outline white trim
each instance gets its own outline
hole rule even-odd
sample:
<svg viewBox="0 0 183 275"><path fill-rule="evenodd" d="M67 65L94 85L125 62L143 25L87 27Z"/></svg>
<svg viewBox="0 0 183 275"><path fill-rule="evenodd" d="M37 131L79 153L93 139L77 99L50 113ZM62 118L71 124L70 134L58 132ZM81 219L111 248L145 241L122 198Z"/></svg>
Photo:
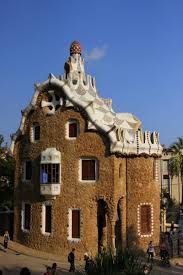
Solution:
<svg viewBox="0 0 183 275"><path fill-rule="evenodd" d="M68 238L66 238L70 241L77 242L81 241L81 209L79 208L69 208L68 211ZM72 211L74 210L78 210L80 213L80 238L72 238Z"/></svg>
<svg viewBox="0 0 183 275"><path fill-rule="evenodd" d="M59 151L55 148L46 148L46 150L42 151L41 154L41 164L60 164L61 162L61 155L60 151Z"/></svg>
<svg viewBox="0 0 183 275"><path fill-rule="evenodd" d="M79 121L76 119L69 119L66 124L65 127L66 125L66 137L65 135L66 139L71 140L76 140L80 133L80 128ZM75 123L76 123L77 127L77 136L75 137L69 137L69 125L74 123Z"/></svg>
<svg viewBox="0 0 183 275"><path fill-rule="evenodd" d="M30 227L31 229L31 205L30 202L24 201L22 201L21 216L21 230L24 232L29 233L30 231L30 229L26 229L25 228L25 204L26 204L30 205Z"/></svg>
<svg viewBox="0 0 183 275"><path fill-rule="evenodd" d="M42 211L41 216L42 220L41 225L41 233L44 235L48 236L52 235L53 227L52 221L53 223L52 211L53 211L51 202L47 201L48 202L44 202L42 205ZM51 206L51 232L47 232L45 231L46 227L46 216L45 218L46 210L46 206Z"/></svg>
<svg viewBox="0 0 183 275"><path fill-rule="evenodd" d="M151 237L153 236L154 228L154 224L153 215L154 217L153 204L151 203L146 202L144 203L140 203L137 208L137 226L138 236L142 238L145 237ZM150 206L151 210L151 230L150 234L141 234L141 215L140 217L141 213L141 206L143 206L146 205Z"/></svg>
<svg viewBox="0 0 183 275"><path fill-rule="evenodd" d="M98 181L99 177L99 163L98 159L97 159L94 157L81 157L79 160L79 181L83 183L90 183L88 182L94 183ZM95 160L95 180L82 180L82 160Z"/></svg>

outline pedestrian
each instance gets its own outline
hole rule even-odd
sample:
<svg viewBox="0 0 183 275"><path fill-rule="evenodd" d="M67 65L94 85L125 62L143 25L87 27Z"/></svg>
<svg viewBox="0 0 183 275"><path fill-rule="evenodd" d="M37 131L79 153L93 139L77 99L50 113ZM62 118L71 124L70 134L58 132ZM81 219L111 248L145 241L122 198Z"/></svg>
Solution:
<svg viewBox="0 0 183 275"><path fill-rule="evenodd" d="M1 269L0 271L0 275L3 275L3 273Z"/></svg>
<svg viewBox="0 0 183 275"><path fill-rule="evenodd" d="M153 263L153 260L155 252L154 247L152 243L152 241L150 241L148 245L147 253L148 255L148 262L151 260Z"/></svg>
<svg viewBox="0 0 183 275"><path fill-rule="evenodd" d="M174 232L174 226L175 228L174 223L174 221L171 222L170 232L173 234Z"/></svg>
<svg viewBox="0 0 183 275"><path fill-rule="evenodd" d="M57 275L58 274L56 270L57 270L57 265L58 264L54 263L52 265L51 271L51 275Z"/></svg>
<svg viewBox="0 0 183 275"><path fill-rule="evenodd" d="M69 272L75 272L75 248L71 249L73 250L68 254L68 262L70 263L70 267Z"/></svg>
<svg viewBox="0 0 183 275"><path fill-rule="evenodd" d="M44 274L45 275L51 275L51 267L49 266L47 266L46 271Z"/></svg>
<svg viewBox="0 0 183 275"><path fill-rule="evenodd" d="M85 252L84 257L85 264L85 268L86 274L88 272L89 268L90 260L87 252L86 254Z"/></svg>
<svg viewBox="0 0 183 275"><path fill-rule="evenodd" d="M8 247L8 242L10 239L8 231L6 229L4 236L4 250L6 251Z"/></svg>
<svg viewBox="0 0 183 275"><path fill-rule="evenodd" d="M26 267L23 267L20 272L20 275L31 275L31 274L30 270Z"/></svg>

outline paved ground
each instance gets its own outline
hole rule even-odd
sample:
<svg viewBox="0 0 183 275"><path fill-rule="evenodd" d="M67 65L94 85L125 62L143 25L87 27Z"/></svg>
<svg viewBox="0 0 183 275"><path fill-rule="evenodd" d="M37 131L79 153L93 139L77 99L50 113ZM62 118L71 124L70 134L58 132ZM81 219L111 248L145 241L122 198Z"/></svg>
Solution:
<svg viewBox="0 0 183 275"><path fill-rule="evenodd" d="M57 263L58 267L58 274L66 275L67 274L72 274L68 272L68 266L67 259L59 261L58 262L58 258L54 261L54 259L48 260L44 258L42 260L41 255L41 251L40 254L38 258L37 252L39 251L35 251L35 257L32 255L30 256L18 253L13 250L9 250L5 253L0 245L0 267L3 271L3 275L19 275L19 273L22 267L26 266L31 270L31 274L34 275L38 275L44 274L47 265L52 265L53 261ZM183 258L181 259L174 259L171 268L165 267L160 266L158 263L154 265L153 269L151 273L153 275L169 275L173 274L178 275L183 275ZM78 262L77 267L79 269L81 269L81 266ZM28 247L26 251L29 251Z"/></svg>
<svg viewBox="0 0 183 275"><path fill-rule="evenodd" d="M44 273L46 269L46 266L51 266L53 262L54 261L51 261L39 258L35 258L31 256L22 255L10 250L6 252L2 250L0 250L0 267L3 271L3 275L19 275L21 268L25 266L29 268L31 271L31 275L45 274ZM56 262L58 266L58 274L64 274L62 275L70 274L72 274L68 272L68 263L64 263L56 261Z"/></svg>

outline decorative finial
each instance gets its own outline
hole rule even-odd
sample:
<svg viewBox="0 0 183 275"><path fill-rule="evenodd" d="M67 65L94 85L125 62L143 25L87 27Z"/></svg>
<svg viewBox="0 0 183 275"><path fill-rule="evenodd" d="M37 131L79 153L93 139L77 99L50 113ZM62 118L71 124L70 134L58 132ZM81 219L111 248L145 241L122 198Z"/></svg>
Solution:
<svg viewBox="0 0 183 275"><path fill-rule="evenodd" d="M76 54L80 54L81 56L82 49L80 43L78 41L74 41L71 43L70 50L70 55Z"/></svg>

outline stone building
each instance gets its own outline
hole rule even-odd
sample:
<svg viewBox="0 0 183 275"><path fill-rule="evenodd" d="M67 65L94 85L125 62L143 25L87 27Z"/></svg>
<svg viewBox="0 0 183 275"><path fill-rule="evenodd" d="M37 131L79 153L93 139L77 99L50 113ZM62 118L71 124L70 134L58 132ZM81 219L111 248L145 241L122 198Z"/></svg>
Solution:
<svg viewBox="0 0 183 275"><path fill-rule="evenodd" d="M19 129L12 137L11 149L16 159L14 225L14 240L33 248L65 254L74 246L79 254L90 250L95 255L100 244L113 249L129 246L136 246L140 249L146 249L147 243L151 240L157 245L159 241L159 227L160 199L158 171L159 159L162 150L157 132L142 131L141 122L133 115L129 113L115 113L112 108L112 100L101 98L97 92L95 79L85 73L80 44L74 40L70 48L70 56L64 67L64 76L55 77L52 73L44 83L35 85L35 92L31 102L26 109L22 111L22 118Z"/></svg>
<svg viewBox="0 0 183 275"><path fill-rule="evenodd" d="M169 167L169 163L170 159L174 156L172 151L169 149L164 148L162 153L160 174L161 178L161 192L163 193L167 193L171 199L172 198L178 204L180 205L182 202L182 185L181 180L179 177L171 175Z"/></svg>

